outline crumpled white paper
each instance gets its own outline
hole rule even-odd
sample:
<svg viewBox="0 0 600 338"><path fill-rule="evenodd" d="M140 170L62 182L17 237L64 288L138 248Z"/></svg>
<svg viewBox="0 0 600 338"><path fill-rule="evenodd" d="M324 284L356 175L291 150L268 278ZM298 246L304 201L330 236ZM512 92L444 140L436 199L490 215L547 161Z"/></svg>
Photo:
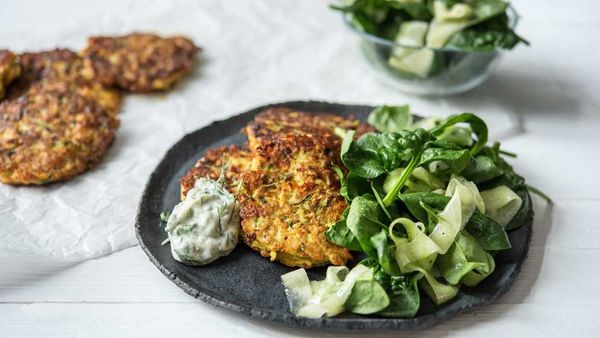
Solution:
<svg viewBox="0 0 600 338"><path fill-rule="evenodd" d="M0 47L18 51L47 49L61 46L79 50L84 46L87 36L101 34L123 34L133 31L152 31L167 35L180 33L191 37L204 51L199 69L175 89L164 94L144 95L127 95L120 114L121 124L115 142L102 162L97 168L70 181L42 187L14 187L0 184L0 247L67 259L85 259L100 256L135 244L134 223L138 202L149 175L168 148L185 134L208 124L262 104L289 100L316 99L338 102L379 104L410 103L417 113L425 115L445 115L466 110L482 113L497 130L515 125L507 117L502 102L496 102L493 91L448 99L427 99L407 96L379 82L363 59L352 35L343 25L339 14L330 10L327 1L317 0L306 1L284 0L273 1L241 0L233 2L219 0L201 1L133 1L111 0L95 2L72 1L67 5L54 6L54 2L31 2L17 1L4 4L0 18Z"/></svg>

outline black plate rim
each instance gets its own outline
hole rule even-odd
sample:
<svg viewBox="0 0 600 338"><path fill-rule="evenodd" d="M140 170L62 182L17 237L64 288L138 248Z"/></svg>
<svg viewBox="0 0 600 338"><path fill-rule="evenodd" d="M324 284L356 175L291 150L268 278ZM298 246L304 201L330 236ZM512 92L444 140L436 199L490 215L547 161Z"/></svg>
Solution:
<svg viewBox="0 0 600 338"><path fill-rule="evenodd" d="M142 249L158 270L176 285L188 294L206 303L222 308L245 314L253 318L282 323L287 325L313 329L325 329L342 331L385 330L404 330L409 331L425 329L458 315L470 312L477 308L490 304L508 292L514 283L521 270L528 256L533 230L533 219L521 226L527 230L525 242L524 253L516 263L515 269L510 275L507 282L480 304L475 304L452 311L447 311L441 314L439 310L434 313L409 319L377 317L339 318L321 318L317 319L297 317L290 313L281 313L258 309L248 306L230 303L221 299L209 290L198 290L184 281L160 263L158 259L145 244L141 232L144 215L148 212L149 189L159 181L162 169L168 165L167 159L175 156L177 149L194 137L220 125L242 118L251 118L259 112L269 108L312 105L323 108L316 109L327 113L327 107L340 109L365 108L373 109L374 106L358 104L346 104L312 100L307 101L295 100L263 105L224 119L214 121L208 125L186 134L167 151L148 179L138 206L138 210L135 221L135 235Z"/></svg>

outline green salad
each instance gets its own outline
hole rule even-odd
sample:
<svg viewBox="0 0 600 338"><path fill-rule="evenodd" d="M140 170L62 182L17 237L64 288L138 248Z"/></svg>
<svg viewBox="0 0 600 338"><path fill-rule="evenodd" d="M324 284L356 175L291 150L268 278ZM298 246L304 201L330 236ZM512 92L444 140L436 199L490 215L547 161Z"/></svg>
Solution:
<svg viewBox="0 0 600 338"><path fill-rule="evenodd" d="M304 269L299 269L282 276L291 311L299 316L311 317L334 316L344 311L360 314L375 314L389 317L412 318L420 308L420 290L438 305L453 300L461 287L475 287L495 270L494 256L497 252L511 248L507 232L526 224L533 218L532 204L524 178L517 174L503 157L516 155L501 150L499 142L488 146L488 129L483 120L469 112L443 119L433 118L414 120L408 106L391 107L383 106L374 110L367 121L379 131L365 134L356 140L352 130L337 130L343 138L341 156L345 167L337 170L341 183L341 194L349 203L341 219L326 231L325 236L331 242L367 256L351 270L345 267L329 267L323 281L310 281Z"/></svg>
<svg viewBox="0 0 600 338"><path fill-rule="evenodd" d="M419 78L427 78L441 73L453 64L459 63L463 55L446 51L471 52L490 52L500 49L511 49L520 43L529 44L526 40L515 33L508 14L509 3L501 0L350 0L344 5L332 7L345 13L350 23L358 30L396 43L396 47L379 50L391 68L404 75Z"/></svg>

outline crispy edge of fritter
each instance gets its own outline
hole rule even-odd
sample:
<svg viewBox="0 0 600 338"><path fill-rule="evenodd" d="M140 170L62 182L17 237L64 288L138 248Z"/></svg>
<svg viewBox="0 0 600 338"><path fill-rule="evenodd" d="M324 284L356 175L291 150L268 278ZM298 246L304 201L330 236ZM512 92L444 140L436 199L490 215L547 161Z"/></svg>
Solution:
<svg viewBox="0 0 600 338"><path fill-rule="evenodd" d="M116 116L108 111L97 101L72 90L69 81L41 81L35 83L20 97L0 103L0 165L0 182L16 185L37 185L66 180L95 167L101 160L114 139L119 122Z"/></svg>
<svg viewBox="0 0 600 338"><path fill-rule="evenodd" d="M218 179L221 173L223 161L225 164L225 183L228 190L232 193L237 193L237 189L242 173L250 169L252 159L252 155L248 150L232 145L205 150L204 156L198 160L194 166L188 170L187 174L180 178L180 196L181 200L185 199L188 191L193 188L197 179L203 177L208 177L214 180Z"/></svg>
<svg viewBox="0 0 600 338"><path fill-rule="evenodd" d="M197 60L197 56L201 49L195 45L191 40L182 36L164 37L153 34L133 33L128 35L114 37L104 36L89 37L87 46L81 53L84 59L85 73L88 78L92 78L108 86L114 86L132 92L147 92L167 90L177 82L192 71Z"/></svg>
<svg viewBox="0 0 600 338"><path fill-rule="evenodd" d="M339 143L324 131L321 135L308 135L274 134L268 139L262 139L254 151L253 170L242 174L242 188L239 195L241 210L244 241L263 256L290 266L301 266L307 268L328 264L343 265L351 256L347 249L328 242L323 233L340 218L347 204L339 193L340 182L332 166L339 165ZM290 221L290 217L300 217L306 215L305 221ZM297 203L287 203L292 200L298 200ZM283 240L275 237L284 236ZM292 223L286 223L284 219Z"/></svg>
<svg viewBox="0 0 600 338"><path fill-rule="evenodd" d="M6 50L0 50L0 101L4 98L7 88L10 83L21 75L21 66L16 55L10 51Z"/></svg>
<svg viewBox="0 0 600 338"><path fill-rule="evenodd" d="M261 140L267 140L281 134L302 135L326 135L329 137L336 137L334 132L337 127L346 130L352 129L356 131L355 138L367 132L374 131L372 127L352 117L345 117L333 114L319 113L310 113L283 107L276 107L267 109L256 116L243 130L248 137L249 148L252 150L257 147Z"/></svg>

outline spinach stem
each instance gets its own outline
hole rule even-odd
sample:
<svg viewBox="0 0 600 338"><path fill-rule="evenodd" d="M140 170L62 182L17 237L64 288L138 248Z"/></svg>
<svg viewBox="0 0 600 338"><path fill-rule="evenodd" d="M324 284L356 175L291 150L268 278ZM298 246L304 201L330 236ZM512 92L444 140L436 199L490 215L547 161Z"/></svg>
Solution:
<svg viewBox="0 0 600 338"><path fill-rule="evenodd" d="M392 190L383 198L383 203L386 207L390 205L397 197L401 189L404 185L416 167L420 159L422 151L419 151L416 155L411 158L411 160L406 168L402 173L399 180L394 186Z"/></svg>
<svg viewBox="0 0 600 338"><path fill-rule="evenodd" d="M526 184L526 188L531 192L537 195L546 201L547 203L552 204L553 204L553 200L550 197L540 190L530 185Z"/></svg>
<svg viewBox="0 0 600 338"><path fill-rule="evenodd" d="M384 205L382 200L372 181L371 184L371 188L378 203L383 210L386 215L388 219L388 220L392 221L392 218L388 210L387 209L386 205Z"/></svg>
<svg viewBox="0 0 600 338"><path fill-rule="evenodd" d="M503 150L498 150L499 153L503 155L515 158L517 157L517 153L516 155L515 153Z"/></svg>

